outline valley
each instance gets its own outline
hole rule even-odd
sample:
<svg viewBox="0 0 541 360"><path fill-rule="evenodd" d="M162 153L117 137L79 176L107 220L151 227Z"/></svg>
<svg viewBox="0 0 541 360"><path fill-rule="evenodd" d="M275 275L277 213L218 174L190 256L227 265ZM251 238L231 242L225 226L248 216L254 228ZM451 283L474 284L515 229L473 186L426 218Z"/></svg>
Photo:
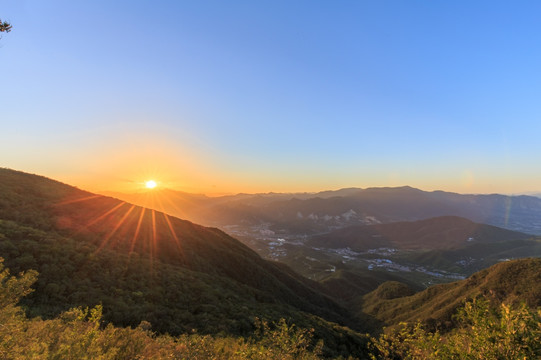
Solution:
<svg viewBox="0 0 541 360"><path fill-rule="evenodd" d="M405 227L394 230L396 238L406 239L410 246L393 246L386 235L394 225L390 223L383 224L374 217L362 219L363 225L349 226L335 222L322 233L298 233L286 228L279 229L274 222L247 226L242 224L226 225L221 228L259 253L264 258L285 263L300 274L317 281L333 276L338 269L360 273L373 272L387 272L393 280L409 282L419 288L424 288L436 284L450 282L465 278L473 273L498 262L531 256L541 256L541 241L532 235L474 223L462 218L452 217L435 218L424 221L404 223ZM436 226L427 233L418 229ZM374 229L364 235L364 229ZM424 244L415 244L418 238ZM330 215L322 218L329 219Z"/></svg>
<svg viewBox="0 0 541 360"><path fill-rule="evenodd" d="M286 264L298 273L312 280L327 283L345 272L374 280L359 288L362 294L373 290L379 285L388 280L403 282L416 289L463 279L475 272L500 262L532 256L541 256L541 241L535 234L541 234L541 199L533 196L467 195L438 191L428 192L406 186L397 188L351 188L313 193L276 194L243 194L215 197L180 192L164 189L159 192L144 192L133 194L109 194L142 206L146 206L210 226L217 227L246 244L264 258Z"/></svg>
<svg viewBox="0 0 541 360"><path fill-rule="evenodd" d="M310 246L306 235L298 237L292 235L280 237L265 232L259 234L255 231L244 231L223 229L252 248L265 258L285 263L299 273L311 279L319 281L331 276L338 270L384 272L392 273L396 279L408 280L427 287L434 284L452 281L465 278L465 272L458 272L454 273L431 266L425 267L414 263L410 258L418 253L416 251L382 247L368 249L364 251L355 251L348 247L342 248L331 248ZM471 258L465 258L456 262L460 265L471 265L478 260Z"/></svg>

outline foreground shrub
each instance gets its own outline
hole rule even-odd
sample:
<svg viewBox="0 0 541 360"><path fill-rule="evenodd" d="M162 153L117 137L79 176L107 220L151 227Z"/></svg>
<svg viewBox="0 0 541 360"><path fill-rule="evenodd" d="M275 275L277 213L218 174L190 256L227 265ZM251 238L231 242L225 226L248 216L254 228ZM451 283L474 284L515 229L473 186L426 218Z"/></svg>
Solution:
<svg viewBox="0 0 541 360"><path fill-rule="evenodd" d="M402 323L395 329L372 340L373 352L372 359L469 359L473 360L484 359L488 360L497 359L536 359L541 358L541 310L534 311L523 305L514 308L502 303L497 308L491 307L489 301L482 299L477 299L467 303L461 308L456 316L458 327L447 334L426 331L420 323L413 325Z"/></svg>

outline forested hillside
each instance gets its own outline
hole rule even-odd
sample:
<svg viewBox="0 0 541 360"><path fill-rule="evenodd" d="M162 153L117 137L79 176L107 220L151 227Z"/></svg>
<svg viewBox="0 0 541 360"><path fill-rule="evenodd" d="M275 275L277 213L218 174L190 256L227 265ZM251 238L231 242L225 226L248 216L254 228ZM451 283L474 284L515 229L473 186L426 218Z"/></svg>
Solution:
<svg viewBox="0 0 541 360"><path fill-rule="evenodd" d="M488 299L495 304L503 303L517 305L523 303L535 309L541 307L541 258L532 258L503 262L476 273L466 279L452 283L436 285L417 293L413 294L401 284L395 283L384 283L376 290L358 299L356 305L358 311L363 314L367 313L387 325L395 325L401 322L412 322L421 321L439 328L454 328L453 315L457 309L467 301L480 297Z"/></svg>
<svg viewBox="0 0 541 360"><path fill-rule="evenodd" d="M143 321L135 328L121 328L103 324L101 307L71 309L50 320L28 319L16 302L32 291L30 287L38 274L34 271L19 274L18 278L10 276L0 260L0 356L4 359L97 359L221 359L284 359L322 359L323 341L313 342L313 330L302 329L287 323L284 319L272 324L256 319L254 332L246 337L214 336L193 334L174 337L156 334L149 330L150 323ZM359 358L382 359L530 359L541 357L541 312L533 310L524 305L516 306L499 303L493 303L485 298L476 298L465 303L456 313L454 327L443 332L426 329L421 323L403 323L370 340L369 349ZM380 292L385 298L400 295L395 292Z"/></svg>
<svg viewBox="0 0 541 360"><path fill-rule="evenodd" d="M35 285L36 291L23 301L29 315L51 317L74 306L103 306L104 319L118 325L135 326L142 321L148 321L154 330L161 333L180 334L195 330L205 334L246 334L253 331L255 316L274 322L285 317L304 328L314 328L318 337L326 340L326 344L354 353L362 350L366 342L363 336L345 327L362 330L362 323L355 321L346 310L318 291L317 285L276 264L266 261L242 244L219 230L200 226L157 212L134 206L115 199L96 195L38 176L2 169L0 175L0 253L8 267L16 273L32 269L41 273Z"/></svg>

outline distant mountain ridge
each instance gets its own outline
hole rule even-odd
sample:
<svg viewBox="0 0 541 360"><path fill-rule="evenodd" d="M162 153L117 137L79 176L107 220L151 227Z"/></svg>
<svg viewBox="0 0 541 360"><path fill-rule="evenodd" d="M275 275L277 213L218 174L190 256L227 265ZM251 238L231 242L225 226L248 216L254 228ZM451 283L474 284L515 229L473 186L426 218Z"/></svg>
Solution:
<svg viewBox="0 0 541 360"><path fill-rule="evenodd" d="M428 192L406 186L393 188L372 188L362 189L352 188L316 193L276 194L242 194L212 198L187 194L169 190L172 202L159 204L150 192L145 195L116 194L118 197L136 204L154 208L162 206L160 210L208 225L223 227L229 225L256 225L268 222L272 231L279 231L311 234L327 232L333 229L354 225L361 225L402 221L413 221L442 216L459 216L473 221L531 234L541 234L541 198L526 195L512 196L495 194L485 195L473 195L439 191ZM177 201L172 194L178 193Z"/></svg>

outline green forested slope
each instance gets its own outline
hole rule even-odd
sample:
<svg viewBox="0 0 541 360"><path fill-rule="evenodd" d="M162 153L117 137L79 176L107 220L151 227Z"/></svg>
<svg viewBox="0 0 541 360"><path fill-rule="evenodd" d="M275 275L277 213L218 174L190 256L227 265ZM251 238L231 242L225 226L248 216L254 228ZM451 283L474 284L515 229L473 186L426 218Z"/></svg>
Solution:
<svg viewBox="0 0 541 360"><path fill-rule="evenodd" d="M541 258L532 258L503 262L476 273L464 280L446 284L436 285L410 296L386 298L381 288L389 285L384 284L374 291L357 300L356 305L357 311L361 314L366 313L388 325L394 325L400 322L415 322L419 320L423 322L442 327L453 327L452 316L458 307L462 306L465 301L481 296L485 297L495 303L507 303L516 304L522 302L535 309L541 306Z"/></svg>
<svg viewBox="0 0 541 360"><path fill-rule="evenodd" d="M21 274L17 277L11 276L0 260L0 359L82 359L124 360L131 359L238 359L267 359L271 358L290 359L319 359L322 352L322 342L313 343L313 331L299 328L294 325L288 325L284 319L274 324L255 319L256 330L248 337L215 336L192 334L186 334L176 337L165 335L156 336L154 332L150 331L148 322L142 322L135 328L105 325L102 320L102 307L86 308L73 308L52 319L28 318L17 304L20 299L32 292L31 286L39 274L32 270Z"/></svg>
<svg viewBox="0 0 541 360"><path fill-rule="evenodd" d="M30 315L54 316L72 307L103 305L104 319L119 325L135 326L144 320L150 322L153 330L164 333L177 334L193 331L214 334L246 334L252 331L255 317L276 321L284 317L305 328L315 328L317 338L323 338L328 346L346 353L363 351L366 338L336 323L362 329L362 324L354 321L347 311L317 291L315 285L272 263L265 261L241 243L219 230L200 226L153 211L134 206L115 199L94 195L46 178L0 168L0 256L5 257L5 264L15 272L34 269L40 274L35 286L36 291L23 301Z"/></svg>

